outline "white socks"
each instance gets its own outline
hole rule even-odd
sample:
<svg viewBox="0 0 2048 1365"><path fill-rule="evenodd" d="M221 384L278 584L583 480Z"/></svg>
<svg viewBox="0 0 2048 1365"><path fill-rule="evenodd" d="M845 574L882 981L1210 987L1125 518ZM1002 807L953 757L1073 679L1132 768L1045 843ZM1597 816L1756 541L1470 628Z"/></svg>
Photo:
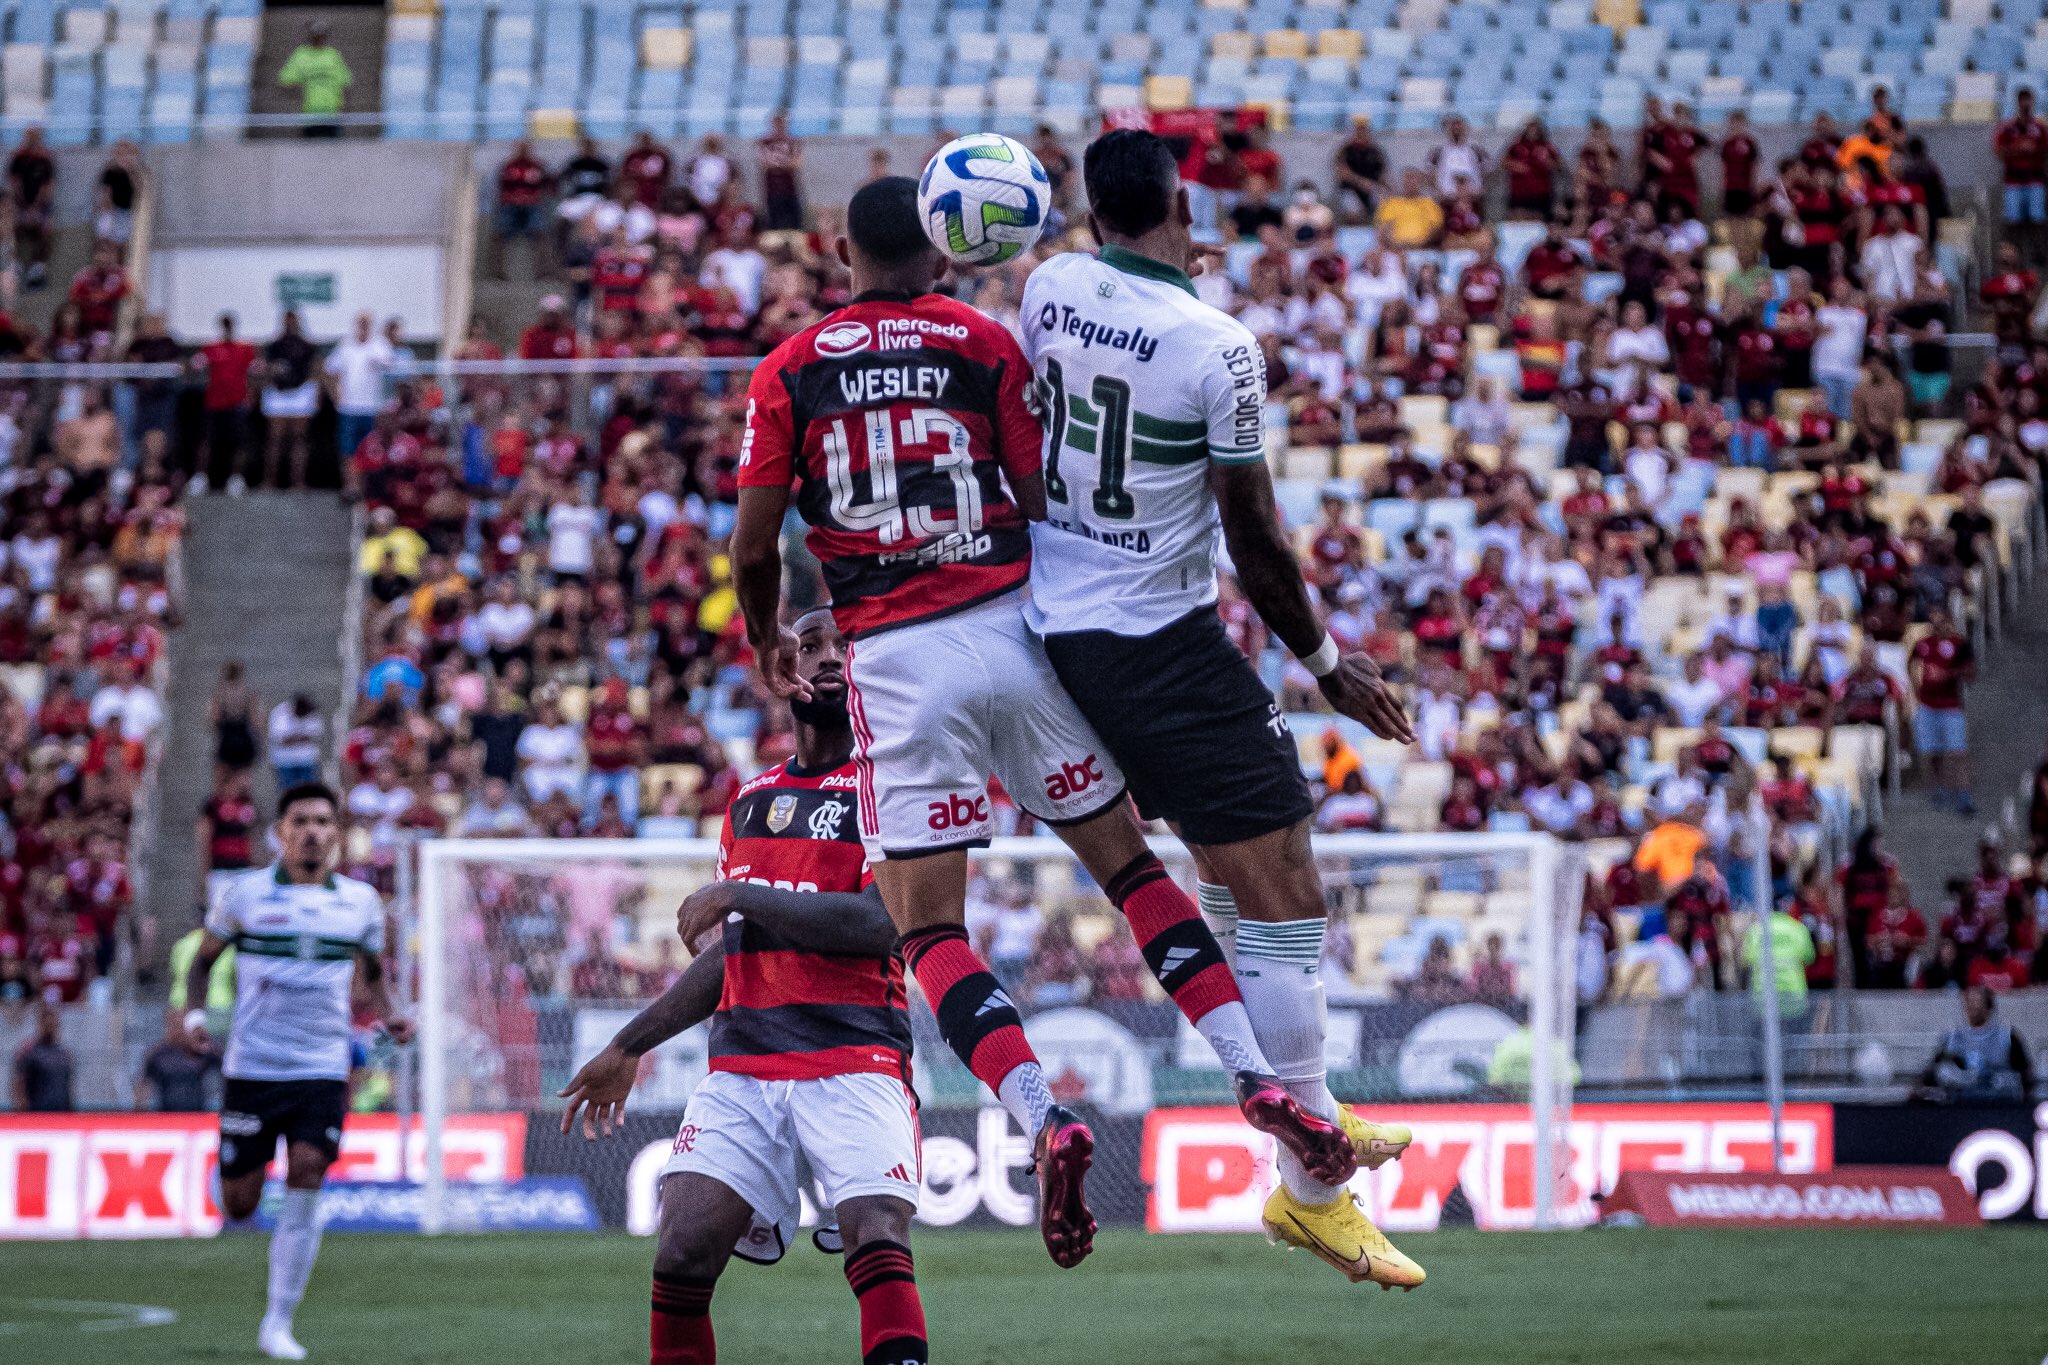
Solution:
<svg viewBox="0 0 2048 1365"><path fill-rule="evenodd" d="M1034 1141L1044 1123L1053 1100L1039 1063L1034 1061L1020 1064L1012 1068L999 1084L997 1095L1002 1105L1022 1127L1027 1139Z"/></svg>
<svg viewBox="0 0 2048 1365"><path fill-rule="evenodd" d="M1327 1085L1324 1046L1326 1008L1320 966L1327 920L1318 918L1277 923L1242 921L1236 929L1236 979L1272 1071L1304 1109L1335 1123L1340 1110ZM1340 1190L1308 1177L1297 1158L1282 1147L1277 1154L1278 1174L1290 1193L1305 1203L1329 1203ZM1204 887L1203 914L1210 915L1208 888Z"/></svg>
<svg viewBox="0 0 2048 1365"><path fill-rule="evenodd" d="M1239 917L1233 893L1226 887L1197 880L1197 904L1202 917L1217 941L1225 959L1234 969L1236 964Z"/></svg>
<svg viewBox="0 0 2048 1365"><path fill-rule="evenodd" d="M289 1329L318 1255L322 1235L318 1217L319 1191L288 1188L284 1193L269 1248L268 1303L265 1319L266 1325L277 1324Z"/></svg>

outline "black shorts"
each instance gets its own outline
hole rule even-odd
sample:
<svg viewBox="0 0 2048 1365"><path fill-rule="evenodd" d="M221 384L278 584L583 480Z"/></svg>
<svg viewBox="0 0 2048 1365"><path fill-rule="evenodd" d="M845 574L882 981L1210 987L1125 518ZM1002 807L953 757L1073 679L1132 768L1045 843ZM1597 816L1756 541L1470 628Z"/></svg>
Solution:
<svg viewBox="0 0 2048 1365"><path fill-rule="evenodd" d="M330 1164L338 1155L347 1106L347 1082L340 1080L257 1080L228 1078L225 1083L220 1125L219 1171L223 1179L236 1178L263 1169L275 1155L280 1136L289 1144L304 1144L322 1150Z"/></svg>
<svg viewBox="0 0 2048 1365"><path fill-rule="evenodd" d="M1060 680L1120 766L1143 815L1172 821L1189 843L1209 845L1236 843L1290 827L1312 815L1313 804L1292 736L1273 697L1241 651L1230 641L1213 607L1202 607L1159 631L1135 638L1106 631L1068 632L1045 637L1045 650Z"/></svg>

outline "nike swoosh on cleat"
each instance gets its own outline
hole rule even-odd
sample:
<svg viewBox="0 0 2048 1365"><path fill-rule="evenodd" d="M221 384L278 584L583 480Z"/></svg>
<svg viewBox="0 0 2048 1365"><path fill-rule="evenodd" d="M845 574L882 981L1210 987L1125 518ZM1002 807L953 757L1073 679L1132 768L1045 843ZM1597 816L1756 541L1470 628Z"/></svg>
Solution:
<svg viewBox="0 0 2048 1365"><path fill-rule="evenodd" d="M1362 1246L1355 1255L1346 1256L1330 1245L1310 1230L1291 1212L1287 1217L1299 1233L1318 1249L1326 1254L1333 1260L1349 1266L1361 1266L1369 1273L1371 1264L1369 1255Z"/></svg>

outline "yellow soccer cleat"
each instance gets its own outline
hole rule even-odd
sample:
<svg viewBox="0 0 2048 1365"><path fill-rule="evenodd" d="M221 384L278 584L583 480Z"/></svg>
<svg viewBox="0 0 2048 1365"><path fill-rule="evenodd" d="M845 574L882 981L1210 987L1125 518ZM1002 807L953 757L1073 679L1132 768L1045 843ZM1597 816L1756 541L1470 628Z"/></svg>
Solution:
<svg viewBox="0 0 2048 1365"><path fill-rule="evenodd" d="M1398 1160L1412 1141L1412 1130L1406 1125L1374 1123L1359 1117L1349 1105L1339 1105L1339 1123L1351 1141L1360 1168L1375 1170L1390 1160Z"/></svg>
<svg viewBox="0 0 2048 1365"><path fill-rule="evenodd" d="M1309 1251L1344 1274L1352 1283L1373 1282L1388 1290L1396 1286L1409 1291L1425 1282L1427 1272L1393 1246L1365 1214L1348 1190L1328 1204L1314 1205L1297 1200L1283 1185L1276 1187L1263 1208L1262 1223L1270 1241Z"/></svg>

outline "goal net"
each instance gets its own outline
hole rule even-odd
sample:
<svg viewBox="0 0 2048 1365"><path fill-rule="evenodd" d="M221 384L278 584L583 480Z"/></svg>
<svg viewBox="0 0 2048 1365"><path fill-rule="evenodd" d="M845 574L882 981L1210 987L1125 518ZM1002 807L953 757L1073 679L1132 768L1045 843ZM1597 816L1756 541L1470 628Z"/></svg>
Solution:
<svg viewBox="0 0 2048 1365"><path fill-rule="evenodd" d="M1590 1222L1595 1158L1569 1139L1574 1037L1574 962L1584 864L1576 849L1538 834L1321 835L1314 844L1330 915L1323 972L1330 1003L1327 1045L1332 1090L1373 1118L1410 1123L1417 1141L1404 1161L1359 1176L1355 1188L1383 1228L1412 1230L1463 1219L1505 1228ZM420 1023L415 1105L424 1131L423 1225L430 1231L462 1227L460 1131L478 1116L524 1116L527 1174L580 1178L605 1222L645 1232L652 1229L655 1179L691 1090L706 1071L706 1031L700 1026L645 1059L623 1137L592 1143L558 1134L558 1089L688 963L673 926L677 905L716 872L712 839L609 841L425 841L399 899ZM1157 988L1120 917L1056 839L1003 838L973 856L967 920L976 943L1020 1005L1055 1092L1096 1122L1099 1154L1090 1192L1101 1222L1143 1223L1159 1231L1252 1229L1271 1176L1271 1144L1237 1118L1221 1064ZM1026 1140L948 1049L912 982L915 1071L924 1139L923 1221L1028 1224L1035 1216ZM1192 896L1194 867L1179 844L1162 838L1154 846Z"/></svg>

